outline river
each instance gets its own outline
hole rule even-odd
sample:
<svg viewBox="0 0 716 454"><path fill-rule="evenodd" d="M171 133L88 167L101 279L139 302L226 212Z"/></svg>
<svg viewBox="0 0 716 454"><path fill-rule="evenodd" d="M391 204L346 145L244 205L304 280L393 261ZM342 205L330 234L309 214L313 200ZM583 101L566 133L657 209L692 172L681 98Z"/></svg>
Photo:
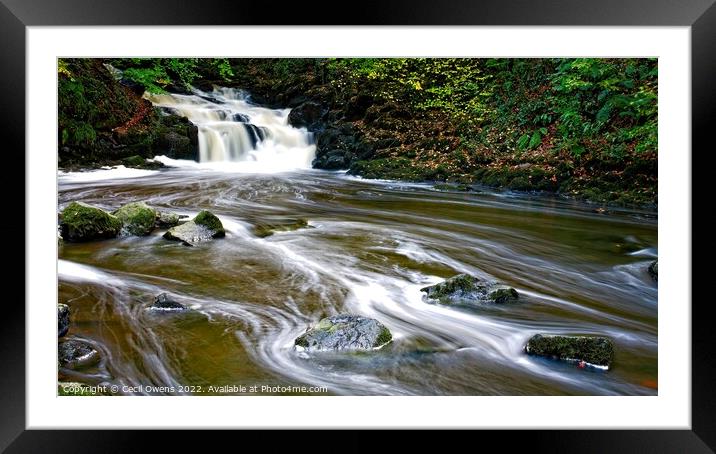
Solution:
<svg viewBox="0 0 716 454"><path fill-rule="evenodd" d="M59 208L77 199L112 211L127 202L144 201L152 206L191 216L206 208L219 216L228 235L190 248L162 238L162 229L144 237L128 237L85 243L64 243L58 251L59 301L72 307L71 337L85 339L101 352L101 362L81 370L59 369L60 379L94 384L105 383L135 387L125 394L166 394L165 390L147 392L150 386L175 387L169 394L222 394L215 387L257 386L253 390L230 388L236 394L445 395L657 395L657 286L645 270L657 253L657 218L654 212L617 209L597 214L593 206L552 197L477 189L471 192L436 190L430 185L370 180L309 168L315 149L310 133L287 126L288 110L271 110L252 105L245 93L220 88L211 93L148 96L155 104L187 116L199 126L201 163L156 157L168 166L156 171L119 168L58 174ZM295 351L293 340L322 317L349 312L378 319L394 333L393 343L370 353L309 353ZM613 369L602 371L525 355L522 348L532 334L600 334L612 339L616 351ZM519 303L478 308L452 307L425 302L419 289L461 272L509 283L521 294ZM307 218L309 227L259 238L251 230L255 223ZM177 314L146 311L146 306L163 291L193 310ZM285 392L284 386L325 387Z"/></svg>

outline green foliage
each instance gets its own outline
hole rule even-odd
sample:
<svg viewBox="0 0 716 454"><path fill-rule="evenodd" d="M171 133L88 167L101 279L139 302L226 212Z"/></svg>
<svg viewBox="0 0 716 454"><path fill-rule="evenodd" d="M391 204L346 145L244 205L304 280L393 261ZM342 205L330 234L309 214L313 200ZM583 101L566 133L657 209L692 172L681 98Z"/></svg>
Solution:
<svg viewBox="0 0 716 454"><path fill-rule="evenodd" d="M168 85L175 83L180 86L189 87L194 80L198 77L197 67L199 59L193 58L133 58L131 59L120 59L112 60L112 64L123 71L123 77L144 87L146 91L153 93L163 93Z"/></svg>
<svg viewBox="0 0 716 454"><path fill-rule="evenodd" d="M328 70L332 83L337 90L350 90L365 85L375 87L373 96L386 101L408 102L413 108L420 110L438 109L448 111L459 119L473 125L482 121L488 113L486 102L492 94L488 83L489 75L484 74L479 59L447 58L391 58L387 59L367 58L355 58L351 59L329 59Z"/></svg>
<svg viewBox="0 0 716 454"><path fill-rule="evenodd" d="M151 93L164 93L170 84L188 90L197 79L209 80L219 83L230 81L236 75L228 58L133 58L129 59L115 59L110 62L123 71L123 77L142 86Z"/></svg>
<svg viewBox="0 0 716 454"><path fill-rule="evenodd" d="M91 124L83 121L77 121L73 119L70 119L61 131L61 146L74 145L90 145L95 142L97 134Z"/></svg>
<svg viewBox="0 0 716 454"><path fill-rule="evenodd" d="M72 78L72 75L68 67L68 62L64 59L58 59L58 75L62 75L69 78Z"/></svg>
<svg viewBox="0 0 716 454"><path fill-rule="evenodd" d="M622 151L629 147L638 152L657 151L657 63L655 59L562 59L557 62L557 69L550 77L555 104L560 114L559 131L562 139L568 144L598 138L608 143L605 153L611 156L623 155ZM573 146L574 150L581 154L581 148Z"/></svg>

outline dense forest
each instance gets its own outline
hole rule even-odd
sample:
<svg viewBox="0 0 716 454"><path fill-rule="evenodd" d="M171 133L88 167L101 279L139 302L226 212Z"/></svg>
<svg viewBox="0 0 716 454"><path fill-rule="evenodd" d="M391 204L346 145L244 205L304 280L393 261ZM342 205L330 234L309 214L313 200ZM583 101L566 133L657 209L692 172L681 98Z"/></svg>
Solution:
<svg viewBox="0 0 716 454"><path fill-rule="evenodd" d="M111 164L144 165L142 159L160 155L197 160L197 130L186 118L160 111L141 96L145 93L190 93L193 87L209 90L214 86L247 89L254 103L275 108L292 108L289 123L315 133L316 149L315 168L342 170L367 178L434 182L437 188L470 190L475 184L524 191L543 191L604 204L657 206L657 101L658 75L656 59L553 59L369 58L331 59L62 59L58 61L59 95L58 149L60 168L85 168Z"/></svg>

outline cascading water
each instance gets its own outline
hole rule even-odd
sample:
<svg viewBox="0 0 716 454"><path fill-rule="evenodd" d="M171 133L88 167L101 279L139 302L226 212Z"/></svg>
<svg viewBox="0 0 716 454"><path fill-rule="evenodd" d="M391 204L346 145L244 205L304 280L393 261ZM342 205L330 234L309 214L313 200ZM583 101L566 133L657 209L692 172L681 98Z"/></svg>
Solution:
<svg viewBox="0 0 716 454"><path fill-rule="evenodd" d="M211 93L194 89L192 95L170 94L144 94L153 104L185 117L198 126L200 163L213 167L218 163L242 163L227 166L232 169L268 173L277 171L310 168L315 152L312 135L305 129L294 128L288 124L289 109L269 109L252 104L249 100L247 93L241 90L228 88L216 88ZM166 163L171 161L166 158L158 158Z"/></svg>

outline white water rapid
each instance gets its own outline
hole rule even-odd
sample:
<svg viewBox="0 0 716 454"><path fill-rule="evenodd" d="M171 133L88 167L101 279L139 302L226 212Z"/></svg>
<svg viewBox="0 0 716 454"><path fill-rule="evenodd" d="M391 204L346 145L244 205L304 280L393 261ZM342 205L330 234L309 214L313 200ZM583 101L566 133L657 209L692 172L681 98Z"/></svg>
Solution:
<svg viewBox="0 0 716 454"><path fill-rule="evenodd" d="M216 88L211 93L194 89L192 95L168 94L145 94L145 98L149 99L155 106L165 108L172 112L185 117L198 126L200 167L228 170L267 173L309 168L315 154L315 147L311 133L306 130L293 127L288 124L289 109L269 109L252 104L244 91L230 88ZM177 166L196 166L196 163L178 162L165 157L156 158L168 165Z"/></svg>

